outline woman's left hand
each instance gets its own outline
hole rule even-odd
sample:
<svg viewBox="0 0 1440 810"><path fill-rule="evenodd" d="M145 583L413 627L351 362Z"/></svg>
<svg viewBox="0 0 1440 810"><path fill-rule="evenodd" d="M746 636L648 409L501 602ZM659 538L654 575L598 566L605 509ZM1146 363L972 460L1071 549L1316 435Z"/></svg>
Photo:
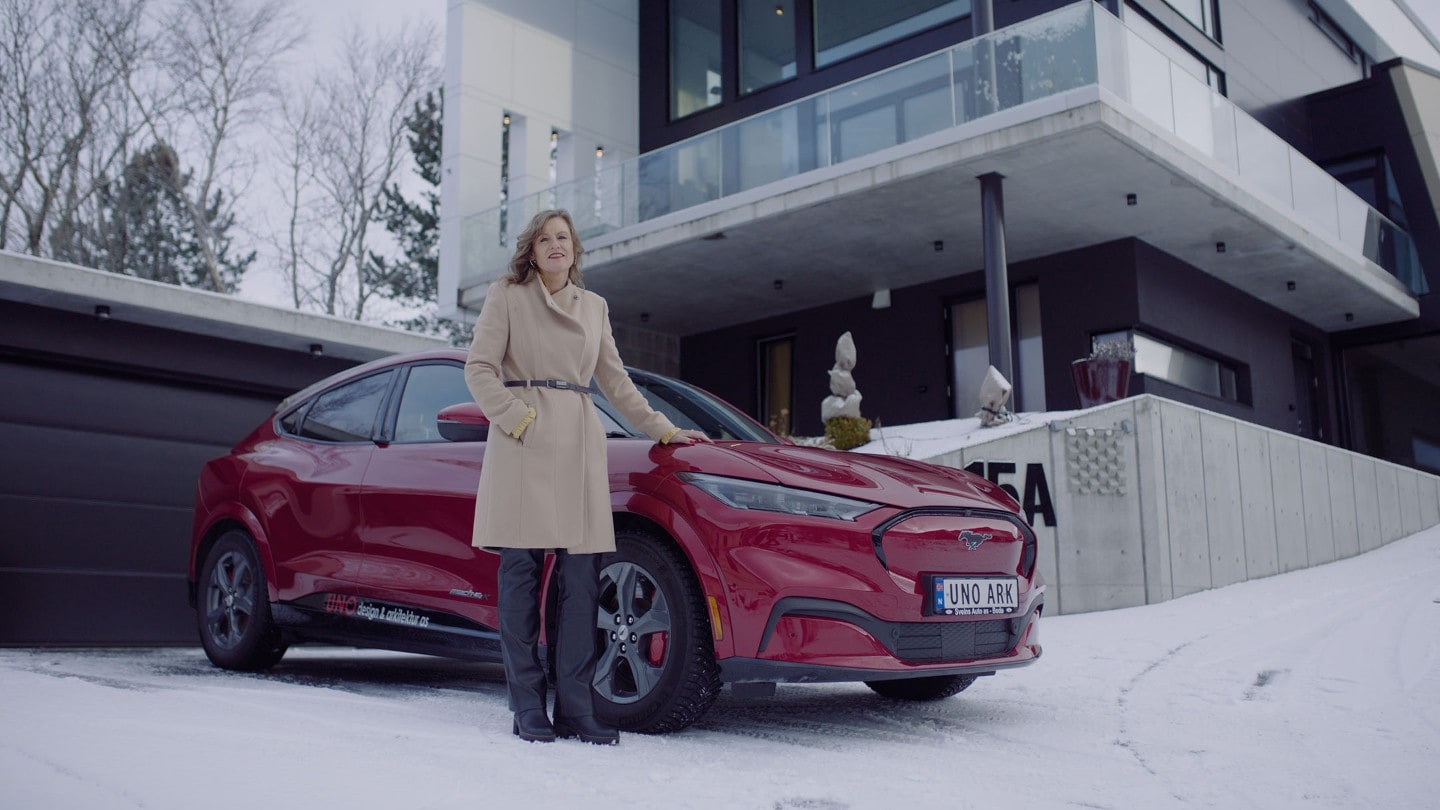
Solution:
<svg viewBox="0 0 1440 810"><path fill-rule="evenodd" d="M704 433L698 430L686 429L679 432L674 436L669 439L668 444L712 443L712 440Z"/></svg>

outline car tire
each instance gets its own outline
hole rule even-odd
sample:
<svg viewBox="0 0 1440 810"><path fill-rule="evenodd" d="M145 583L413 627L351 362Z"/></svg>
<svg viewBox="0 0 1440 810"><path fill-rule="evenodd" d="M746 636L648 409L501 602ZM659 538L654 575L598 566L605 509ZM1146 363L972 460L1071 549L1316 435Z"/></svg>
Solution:
<svg viewBox="0 0 1440 810"><path fill-rule="evenodd" d="M705 714L720 694L720 683L704 596L685 556L679 549L654 534L623 528L616 532L617 551L603 556L597 626L599 653L594 682L596 714L619 729L643 733L668 733L688 727Z"/></svg>
<svg viewBox="0 0 1440 810"><path fill-rule="evenodd" d="M252 540L243 532L233 529L221 536L207 555L197 586L197 619L201 641L208 658L217 666L228 669L246 671L265 670L278 662L286 652L279 633L272 621L264 571Z"/></svg>
<svg viewBox="0 0 1440 810"><path fill-rule="evenodd" d="M875 692L887 698L914 701L932 701L951 697L965 690L975 681L977 676L969 675L946 675L939 676L871 681L865 681L866 685Z"/></svg>

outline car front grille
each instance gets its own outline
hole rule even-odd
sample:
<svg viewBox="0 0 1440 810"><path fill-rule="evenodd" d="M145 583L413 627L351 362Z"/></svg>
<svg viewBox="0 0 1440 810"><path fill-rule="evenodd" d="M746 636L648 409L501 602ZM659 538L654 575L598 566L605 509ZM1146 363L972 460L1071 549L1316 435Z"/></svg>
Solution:
<svg viewBox="0 0 1440 810"><path fill-rule="evenodd" d="M900 622L883 620L847 603L804 597L785 597L775 603L757 649L765 651L782 617L803 616L836 620L851 624L863 630L885 647L896 658L906 663L919 664L942 662L955 662L994 657L1012 652L1017 646L1030 621L1043 609L1043 602L1037 599L1027 613L1003 618L971 619L947 619L927 622Z"/></svg>
<svg viewBox="0 0 1440 810"><path fill-rule="evenodd" d="M921 663L979 658L1010 652L1018 641L1022 618L934 623L893 623L888 625L892 635L887 644L898 658L909 663Z"/></svg>

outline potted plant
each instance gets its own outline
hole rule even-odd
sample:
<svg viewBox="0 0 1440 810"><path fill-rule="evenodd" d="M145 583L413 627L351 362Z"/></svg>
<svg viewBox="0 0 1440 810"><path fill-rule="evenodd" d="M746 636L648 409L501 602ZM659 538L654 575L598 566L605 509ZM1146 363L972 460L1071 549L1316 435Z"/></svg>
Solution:
<svg viewBox="0 0 1440 810"><path fill-rule="evenodd" d="M1080 402L1080 407L1085 408L1122 399L1128 395L1129 380L1134 356L1134 350L1128 339L1120 340L1111 339L1095 342L1089 357L1076 360L1072 363L1072 375Z"/></svg>

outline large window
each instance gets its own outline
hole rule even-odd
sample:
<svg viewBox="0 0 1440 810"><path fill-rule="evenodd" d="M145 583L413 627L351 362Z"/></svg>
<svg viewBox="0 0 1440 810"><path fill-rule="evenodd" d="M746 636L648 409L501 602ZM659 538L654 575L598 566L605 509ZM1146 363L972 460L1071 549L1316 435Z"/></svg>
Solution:
<svg viewBox="0 0 1440 810"><path fill-rule="evenodd" d="M1216 17L1214 0L1165 0L1165 2L1178 12L1209 37L1218 40L1218 22Z"/></svg>
<svg viewBox="0 0 1440 810"><path fill-rule="evenodd" d="M784 80L792 78L796 75L796 39L794 5L793 0L738 0L739 40L740 94L747 94Z"/></svg>
<svg viewBox="0 0 1440 810"><path fill-rule="evenodd" d="M881 3L874 0L814 0L815 67L822 67L966 15L972 10L970 0L887 0Z"/></svg>
<svg viewBox="0 0 1440 810"><path fill-rule="evenodd" d="M1236 367L1216 359L1169 343L1139 332L1121 331L1092 336L1093 345L1116 342L1129 344L1134 350L1133 371L1184 388L1219 398L1236 401L1240 399L1239 375Z"/></svg>
<svg viewBox="0 0 1440 810"><path fill-rule="evenodd" d="M1358 65L1361 79L1369 75L1372 60L1336 22L1313 2L1309 2L1310 19L1350 60Z"/></svg>
<svg viewBox="0 0 1440 810"><path fill-rule="evenodd" d="M670 4L670 118L677 119L719 104L723 96L722 71L721 3L710 0L672 0Z"/></svg>
<svg viewBox="0 0 1440 810"><path fill-rule="evenodd" d="M1124 19L1127 26L1144 40L1165 55L1174 64L1221 94L1226 93L1223 73L1187 47L1170 32L1151 21L1146 15L1127 5L1124 14Z"/></svg>
<svg viewBox="0 0 1440 810"><path fill-rule="evenodd" d="M979 390L990 364L989 359L987 302L983 298L951 304L950 309L950 344L952 383L952 415L957 418L972 417L979 409ZM1012 326L1016 342L1011 355L1015 364L1012 397L1007 406L1012 411L1043 411L1046 407L1043 354L1038 284L1027 284L1012 289Z"/></svg>

